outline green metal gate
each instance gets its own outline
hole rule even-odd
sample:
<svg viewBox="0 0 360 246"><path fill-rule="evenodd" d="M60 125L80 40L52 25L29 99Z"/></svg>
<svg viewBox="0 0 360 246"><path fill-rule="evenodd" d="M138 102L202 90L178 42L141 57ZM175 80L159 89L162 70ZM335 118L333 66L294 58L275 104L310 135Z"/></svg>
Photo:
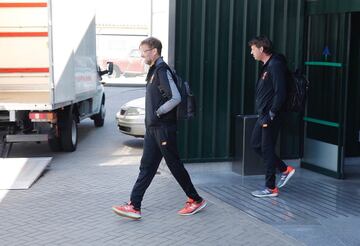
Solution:
<svg viewBox="0 0 360 246"><path fill-rule="evenodd" d="M197 100L198 106L198 114L196 120L180 125L179 144L181 157L189 162L216 161L227 161L232 159L234 155L235 131L235 116L241 114L254 114L254 89L259 70L259 65L252 57L247 43L250 39L261 34L269 36L274 42L275 50L286 55L291 69L301 66L303 28L304 0L176 0L175 66L180 75L189 80ZM298 157L300 131L299 122L295 115L287 126L281 140L281 150L284 155Z"/></svg>

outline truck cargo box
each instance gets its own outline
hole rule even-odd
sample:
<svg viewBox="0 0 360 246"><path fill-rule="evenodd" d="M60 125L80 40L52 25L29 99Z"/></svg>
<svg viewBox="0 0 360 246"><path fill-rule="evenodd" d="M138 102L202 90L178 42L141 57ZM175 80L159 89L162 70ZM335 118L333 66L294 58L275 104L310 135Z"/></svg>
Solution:
<svg viewBox="0 0 360 246"><path fill-rule="evenodd" d="M99 82L96 60L95 21L95 11L93 1L74 0L30 1L12 2L0 0L0 110L51 110L71 104L94 96Z"/></svg>

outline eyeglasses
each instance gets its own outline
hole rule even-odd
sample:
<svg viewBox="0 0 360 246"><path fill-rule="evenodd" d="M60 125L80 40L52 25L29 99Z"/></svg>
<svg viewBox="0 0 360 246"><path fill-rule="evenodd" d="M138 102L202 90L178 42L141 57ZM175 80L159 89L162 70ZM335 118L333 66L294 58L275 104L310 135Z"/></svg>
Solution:
<svg viewBox="0 0 360 246"><path fill-rule="evenodd" d="M156 48L150 48L152 49L148 49L143 51L140 50L141 54L145 54L144 53L152 50Z"/></svg>

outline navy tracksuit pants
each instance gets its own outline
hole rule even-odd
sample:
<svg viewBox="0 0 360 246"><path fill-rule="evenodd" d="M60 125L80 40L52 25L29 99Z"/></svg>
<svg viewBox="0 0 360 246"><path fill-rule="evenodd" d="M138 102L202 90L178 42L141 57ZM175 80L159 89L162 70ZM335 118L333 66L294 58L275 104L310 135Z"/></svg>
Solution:
<svg viewBox="0 0 360 246"><path fill-rule="evenodd" d="M256 153L262 157L264 163L266 168L265 181L265 185L267 188L274 189L275 187L276 172L276 168L281 172L286 171L287 165L276 155L275 150L276 143L277 139L280 129L282 118L280 114L279 116L275 117L267 127L262 127L262 117L260 116L256 122L252 134L251 144Z"/></svg>
<svg viewBox="0 0 360 246"><path fill-rule="evenodd" d="M177 129L176 125L169 125L171 126L147 127L144 142L143 153L140 166L140 172L136 182L131 193L130 201L136 209L140 209L142 200L146 190L151 183L156 173L163 156L169 169L188 197L193 199L196 201L201 201L202 199L198 194L192 183L189 175L179 157L177 146L177 138L176 140Z"/></svg>

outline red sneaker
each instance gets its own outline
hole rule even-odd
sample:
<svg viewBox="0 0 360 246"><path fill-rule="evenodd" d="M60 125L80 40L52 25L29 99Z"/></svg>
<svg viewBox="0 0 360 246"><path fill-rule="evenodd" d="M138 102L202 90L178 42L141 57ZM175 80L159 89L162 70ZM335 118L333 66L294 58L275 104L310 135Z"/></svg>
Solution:
<svg viewBox="0 0 360 246"><path fill-rule="evenodd" d="M178 212L179 215L192 215L198 212L204 208L207 204L207 203L204 199L200 202L198 203L192 199L190 197L185 204L184 208L183 208L180 210Z"/></svg>
<svg viewBox="0 0 360 246"><path fill-rule="evenodd" d="M135 220L141 219L141 212L140 210L136 210L133 205L129 202L124 205L118 206L113 206L112 209L117 215L130 218L133 219L137 219Z"/></svg>

